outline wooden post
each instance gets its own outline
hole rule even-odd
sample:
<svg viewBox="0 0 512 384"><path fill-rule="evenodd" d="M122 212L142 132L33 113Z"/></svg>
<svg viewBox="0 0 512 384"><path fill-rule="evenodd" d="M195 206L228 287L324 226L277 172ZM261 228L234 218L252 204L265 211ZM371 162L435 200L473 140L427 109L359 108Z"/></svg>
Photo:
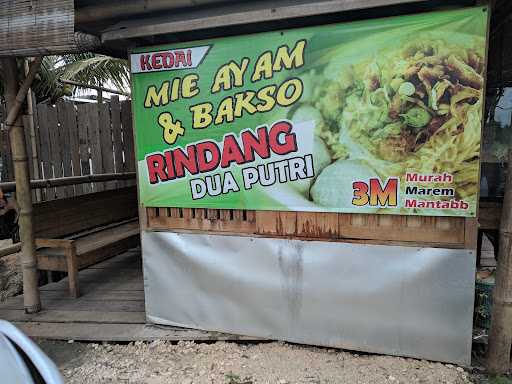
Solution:
<svg viewBox="0 0 512 384"><path fill-rule="evenodd" d="M32 198L30 186L30 177L24 130L21 117L19 113L28 90L41 63L41 58L37 58L32 64L31 68L22 86L18 89L18 70L16 60L13 56L1 60L2 65L4 82L4 94L8 113L5 124L9 132L17 191L16 195L20 211L19 223L22 246L21 261L23 276L24 308L26 313L35 313L41 311L41 305L38 284L37 261L36 257L32 215Z"/></svg>
<svg viewBox="0 0 512 384"><path fill-rule="evenodd" d="M510 365L510 359L512 340L512 142L509 147L508 162L508 169L501 218L500 229L499 250L496 273L496 282L493 297L493 304L487 361L487 367L490 374L497 375L508 372Z"/></svg>

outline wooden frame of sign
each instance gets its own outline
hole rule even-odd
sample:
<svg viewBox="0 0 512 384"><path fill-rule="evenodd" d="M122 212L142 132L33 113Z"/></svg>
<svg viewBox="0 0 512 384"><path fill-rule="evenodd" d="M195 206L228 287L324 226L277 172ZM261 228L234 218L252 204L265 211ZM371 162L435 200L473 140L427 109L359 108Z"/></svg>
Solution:
<svg viewBox="0 0 512 384"><path fill-rule="evenodd" d="M145 229L159 231L180 231L222 234L292 238L311 240L336 241L377 244L395 244L417 246L475 249L477 241L477 218L412 216L301 212L230 210L224 209L170 208L145 208L145 217L140 221Z"/></svg>

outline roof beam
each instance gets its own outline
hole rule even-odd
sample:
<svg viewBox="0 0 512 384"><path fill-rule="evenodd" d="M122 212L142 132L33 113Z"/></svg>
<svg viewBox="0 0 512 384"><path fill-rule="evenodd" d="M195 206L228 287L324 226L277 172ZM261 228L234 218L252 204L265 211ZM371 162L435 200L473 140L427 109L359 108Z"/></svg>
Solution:
<svg viewBox="0 0 512 384"><path fill-rule="evenodd" d="M184 32L203 29L239 25L317 15L401 4L427 2L427 0L323 0L297 3L297 1L261 1L253 3L237 3L204 10L200 10L141 20L121 22L102 34L103 42L123 39L138 38L146 36Z"/></svg>

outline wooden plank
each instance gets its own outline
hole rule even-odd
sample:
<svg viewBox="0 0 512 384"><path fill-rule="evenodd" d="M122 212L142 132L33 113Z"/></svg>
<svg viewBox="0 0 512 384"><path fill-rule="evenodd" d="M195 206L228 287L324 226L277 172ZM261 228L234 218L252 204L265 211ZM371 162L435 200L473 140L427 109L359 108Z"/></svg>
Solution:
<svg viewBox="0 0 512 384"><path fill-rule="evenodd" d="M68 102L59 101L56 106L57 108L59 125L59 136L62 149L62 160L63 176L66 177L73 176L72 162L73 150L71 147L70 134L69 130L74 124L76 127L76 118L74 113L74 109L68 107L73 105ZM65 197L74 196L74 187L72 185L63 187ZM78 154L78 147L77 149L77 156Z"/></svg>
<svg viewBox="0 0 512 384"><path fill-rule="evenodd" d="M96 281L87 282L81 281L80 288L81 291L95 292L100 290L105 291L125 291L129 290L138 291L144 291L144 284L141 278L140 280L134 281L108 282L101 284L101 287L98 286L98 282ZM56 283L49 284L41 287L40 288L41 291L68 291L68 285L67 278Z"/></svg>
<svg viewBox="0 0 512 384"><path fill-rule="evenodd" d="M142 22L135 20L131 23L123 23L122 26L105 31L102 35L103 41L119 40L163 34L174 35L181 32L194 31L214 28L267 22L284 23L286 19L313 16L332 13L337 13L355 10L407 3L416 3L428 2L426 0L320 0L318 1L296 2L238 2L231 4L217 5L214 9L190 11L186 13L177 13L164 18Z"/></svg>
<svg viewBox="0 0 512 384"><path fill-rule="evenodd" d="M108 173L115 173L114 158L114 152L112 138L112 131L110 111L109 105L104 103L105 104L98 104L99 112L99 125L101 149L102 167L103 172ZM116 185L115 181L110 182L105 182L105 189L114 189Z"/></svg>
<svg viewBox="0 0 512 384"><path fill-rule="evenodd" d="M88 229L136 217L138 212L136 192L135 187L130 187L111 191L105 191L83 196L42 203L34 205L34 226L36 236L42 238L50 238L59 237L84 231Z"/></svg>
<svg viewBox="0 0 512 384"><path fill-rule="evenodd" d="M464 244L466 249L476 250L477 246L478 230L478 222L476 218L466 218L464 225Z"/></svg>
<svg viewBox="0 0 512 384"><path fill-rule="evenodd" d="M117 291L113 292L105 291L83 292L79 299L69 299L69 293L63 291L41 291L41 299L43 303L43 307L45 308L45 302L56 302L59 300L65 300L63 301L71 300L75 302L92 301L99 306L103 305L99 301L145 301L144 291ZM18 295L20 296L10 297L4 302L0 304L0 310L12 307L16 309L23 309L23 295ZM142 273L141 268L138 273Z"/></svg>
<svg viewBox="0 0 512 384"><path fill-rule="evenodd" d="M339 234L339 226L338 219L339 215L335 213L302 212L297 212L297 235L299 236L325 238L337 238Z"/></svg>
<svg viewBox="0 0 512 384"><path fill-rule="evenodd" d="M416 243L459 248L465 244L465 234L464 219L457 217L430 217L366 214L349 214L305 212L254 211L202 209L182 210L182 218L178 214L170 215L155 214L148 208L148 230L182 230L197 233L198 231L245 235L250 234L265 235L273 237L294 237L304 239L336 240L357 242L372 241L379 244L385 244L389 242L411 245Z"/></svg>
<svg viewBox="0 0 512 384"><path fill-rule="evenodd" d="M85 104L78 104L77 107L77 117L78 125L79 141L80 163L81 175L87 175L91 174L90 159L89 149L88 134L88 113L89 107ZM82 184L84 194L85 193L92 193L92 185L88 184Z"/></svg>
<svg viewBox="0 0 512 384"><path fill-rule="evenodd" d="M50 141L48 119L48 108L47 104L38 104L37 107L38 122L39 140L39 146L38 151L41 163L42 163L42 170L43 174L41 176L44 178L52 178L53 176L50 157ZM55 190L51 188L42 189L44 200L51 200L55 199Z"/></svg>
<svg viewBox="0 0 512 384"><path fill-rule="evenodd" d="M293 235L297 233L297 212L287 212L281 211L283 212L276 212L276 230L278 234L286 236Z"/></svg>
<svg viewBox="0 0 512 384"><path fill-rule="evenodd" d="M99 308L95 311L55 310L43 310L39 313L30 315L25 314L24 310L0 310L0 318L10 321L35 321L43 323L45 322L62 323L72 322L77 323L102 323L130 323L137 324L145 322L145 312L128 312L124 311L110 312L103 311Z"/></svg>
<svg viewBox="0 0 512 384"><path fill-rule="evenodd" d="M199 220L205 219L207 218L207 214L206 209L200 208L196 208L193 210L195 218Z"/></svg>
<svg viewBox="0 0 512 384"><path fill-rule="evenodd" d="M411 243L441 243L447 246L460 244L464 244L464 232L463 219L459 218L450 218L451 222L448 228L437 228L435 218L431 217L423 217L407 216L401 227L399 221L395 220L384 219L382 227L380 223L379 215L352 215L352 219L350 223L346 223L340 227L340 236L346 239L363 239L384 241L399 241Z"/></svg>
<svg viewBox="0 0 512 384"><path fill-rule="evenodd" d="M102 146L100 130L98 104L94 103L87 104L87 114L88 138L91 160L92 165L91 174L99 174L104 173L102 157ZM104 182L93 183L93 191L100 192L104 190L105 186Z"/></svg>
<svg viewBox="0 0 512 384"><path fill-rule="evenodd" d="M124 156L125 154L124 172L135 172L135 164L136 166L135 156L134 137L133 132L132 121L131 100L125 100L121 102L121 116L123 136Z"/></svg>
<svg viewBox="0 0 512 384"><path fill-rule="evenodd" d="M62 156L63 144L60 139L59 132L59 124L57 110L54 105L48 105L47 114L47 121L49 134L50 144L50 155L51 165L53 172L54 177L59 178L63 176L62 160ZM61 198L65 197L65 187L55 187L55 198Z"/></svg>
<svg viewBox="0 0 512 384"><path fill-rule="evenodd" d="M219 210L217 209L207 209L206 212L208 221L209 220L218 220L219 218Z"/></svg>
<svg viewBox="0 0 512 384"><path fill-rule="evenodd" d="M121 342L161 340L172 341L251 341L264 340L253 337L202 331L182 328L161 326L154 326L147 324L128 324L125 322L102 324L82 323L78 324L72 323L47 323L25 322L14 322L15 325L31 338L42 338L56 340L101 341Z"/></svg>
<svg viewBox="0 0 512 384"><path fill-rule="evenodd" d="M79 250L81 253L77 255L78 268L82 269L99 262L117 255L128 249L138 245L140 242L138 234L128 233L119 233L117 237L105 238L98 242L85 244L83 249ZM64 253L63 249L43 249L37 253L38 263L38 269L45 270L68 272L68 268L67 259Z"/></svg>
<svg viewBox="0 0 512 384"><path fill-rule="evenodd" d="M75 103L64 103L63 108L65 116L65 131L68 132L69 142L69 151L71 155L72 169L72 176L80 176L81 174L80 146L79 131L77 117L77 109ZM84 192L82 184L78 184L74 186L74 195L80 195Z"/></svg>
<svg viewBox="0 0 512 384"><path fill-rule="evenodd" d="M47 298L42 300L42 307L47 311L51 310L66 311L91 311L114 312L145 312L144 301L137 300L137 301L132 300L126 301L118 299L110 300L83 300L70 298L68 294L68 298L49 299ZM0 311L7 310L18 310L23 308L17 303L7 303L1 307Z"/></svg>
<svg viewBox="0 0 512 384"><path fill-rule="evenodd" d="M118 96L113 96L110 100L111 117L112 131L114 151L114 158L115 172L119 173L123 172L124 168L123 153L122 134L121 117L121 109ZM119 187L127 185L125 181L116 181L116 185Z"/></svg>
<svg viewBox="0 0 512 384"><path fill-rule="evenodd" d="M262 234L270 234L274 235L279 233L278 231L277 224L276 215L275 211L256 211L255 213L256 225L256 229L257 233Z"/></svg>

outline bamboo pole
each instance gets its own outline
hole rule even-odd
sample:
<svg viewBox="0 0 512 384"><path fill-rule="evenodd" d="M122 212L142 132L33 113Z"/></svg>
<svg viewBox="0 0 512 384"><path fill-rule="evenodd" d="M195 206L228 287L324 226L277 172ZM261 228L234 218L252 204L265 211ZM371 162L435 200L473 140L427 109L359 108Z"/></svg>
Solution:
<svg viewBox="0 0 512 384"><path fill-rule="evenodd" d="M18 71L15 57L1 59L4 82L4 94L8 112L5 124L9 133L17 191L17 201L20 208L19 217L20 232L22 245L21 262L23 277L24 307L26 313L35 313L41 311L41 303L39 294L37 264L32 215L32 198L30 186L30 177L23 124L19 114L29 88L40 66L42 59L41 57L35 59L22 85L18 89Z"/></svg>
<svg viewBox="0 0 512 384"><path fill-rule="evenodd" d="M487 368L490 374L497 375L506 373L510 368L510 358L512 342L512 143L510 143L508 157L508 170L506 180L505 191L500 226L499 252L497 261L496 276L496 282L493 297L493 305L491 319L491 327L489 335L489 345L487 359Z"/></svg>
<svg viewBox="0 0 512 384"><path fill-rule="evenodd" d="M30 87L27 94L27 104L28 130L26 126L25 132L29 132L32 157L32 177L35 179L39 179L40 173L37 144L36 138L34 116L34 95ZM25 77L29 72L29 62L27 58L24 62ZM36 189L35 193L35 197L36 201L41 201L41 191Z"/></svg>

